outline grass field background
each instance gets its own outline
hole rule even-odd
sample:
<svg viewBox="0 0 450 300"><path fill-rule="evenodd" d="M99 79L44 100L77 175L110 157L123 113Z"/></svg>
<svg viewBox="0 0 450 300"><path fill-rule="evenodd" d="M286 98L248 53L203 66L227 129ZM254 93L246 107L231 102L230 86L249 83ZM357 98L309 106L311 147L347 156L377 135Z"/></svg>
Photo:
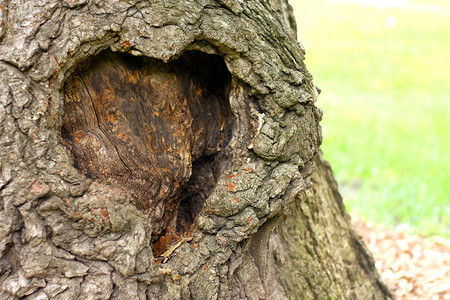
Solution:
<svg viewBox="0 0 450 300"><path fill-rule="evenodd" d="M322 89L318 104L324 111L323 129L324 135L323 151L326 159L330 161L343 194L346 206L350 213L387 226L409 224L414 232L426 235L437 235L450 239L450 161L449 157L450 139L450 1L371 1L291 0L296 16L300 41L306 50L306 65L314 77L316 85Z"/></svg>

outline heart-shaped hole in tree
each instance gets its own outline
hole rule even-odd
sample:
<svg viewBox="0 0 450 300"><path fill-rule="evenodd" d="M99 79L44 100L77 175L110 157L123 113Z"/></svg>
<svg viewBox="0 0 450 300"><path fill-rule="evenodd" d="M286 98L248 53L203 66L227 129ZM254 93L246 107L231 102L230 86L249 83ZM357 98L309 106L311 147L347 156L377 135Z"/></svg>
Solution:
<svg viewBox="0 0 450 300"><path fill-rule="evenodd" d="M120 186L130 191L136 198L137 207L147 213L152 224L154 241L168 226L183 232L189 228L215 184L223 157L220 152L227 144L231 135L232 117L228 100L228 91L231 77L222 58L196 51L187 52L175 61L168 63L155 59L105 51L79 64L66 81L63 90L65 101L65 112L61 130L63 143L73 155L75 166L89 178Z"/></svg>

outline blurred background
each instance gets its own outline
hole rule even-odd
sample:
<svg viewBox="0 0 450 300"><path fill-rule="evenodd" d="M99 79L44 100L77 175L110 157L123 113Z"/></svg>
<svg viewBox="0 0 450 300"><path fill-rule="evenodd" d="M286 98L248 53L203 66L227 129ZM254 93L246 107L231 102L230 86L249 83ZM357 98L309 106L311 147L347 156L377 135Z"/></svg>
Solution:
<svg viewBox="0 0 450 300"><path fill-rule="evenodd" d="M352 215L389 227L410 227L413 232L428 236L439 236L450 240L450 157L450 0L392 0L388 1L350 0L290 0L296 16L299 40L306 50L306 65L314 77L316 85L323 90L317 104L324 110L323 129L324 137L323 150L325 158L331 163L347 208Z"/></svg>

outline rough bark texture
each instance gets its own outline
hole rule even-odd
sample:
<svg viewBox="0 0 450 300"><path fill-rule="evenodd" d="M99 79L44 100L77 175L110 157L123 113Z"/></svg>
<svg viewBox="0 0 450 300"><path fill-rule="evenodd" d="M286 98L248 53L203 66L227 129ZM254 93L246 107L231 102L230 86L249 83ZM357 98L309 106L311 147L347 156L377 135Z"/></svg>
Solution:
<svg viewBox="0 0 450 300"><path fill-rule="evenodd" d="M390 296L376 273L371 258L350 225L328 165L319 158L321 112L314 105L318 94L303 63L304 52L293 35L296 26L287 2L226 0L158 1L14 0L0 3L0 298L61 299L256 299L339 298L382 299ZM177 236L181 231L188 231L189 237ZM179 232L169 230L163 231L169 225Z"/></svg>

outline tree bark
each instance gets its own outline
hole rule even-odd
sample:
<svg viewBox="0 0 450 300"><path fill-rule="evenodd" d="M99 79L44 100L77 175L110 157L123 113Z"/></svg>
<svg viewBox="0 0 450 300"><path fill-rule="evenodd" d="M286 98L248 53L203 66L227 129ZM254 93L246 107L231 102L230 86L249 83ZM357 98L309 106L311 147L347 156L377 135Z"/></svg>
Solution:
<svg viewBox="0 0 450 300"><path fill-rule="evenodd" d="M320 110L314 106L318 93L304 64L304 51L294 37L296 30L292 10L286 1L195 0L185 1L5 0L0 4L0 299L65 299L378 299L393 298L376 273L372 257L352 228L328 164L320 157Z"/></svg>

